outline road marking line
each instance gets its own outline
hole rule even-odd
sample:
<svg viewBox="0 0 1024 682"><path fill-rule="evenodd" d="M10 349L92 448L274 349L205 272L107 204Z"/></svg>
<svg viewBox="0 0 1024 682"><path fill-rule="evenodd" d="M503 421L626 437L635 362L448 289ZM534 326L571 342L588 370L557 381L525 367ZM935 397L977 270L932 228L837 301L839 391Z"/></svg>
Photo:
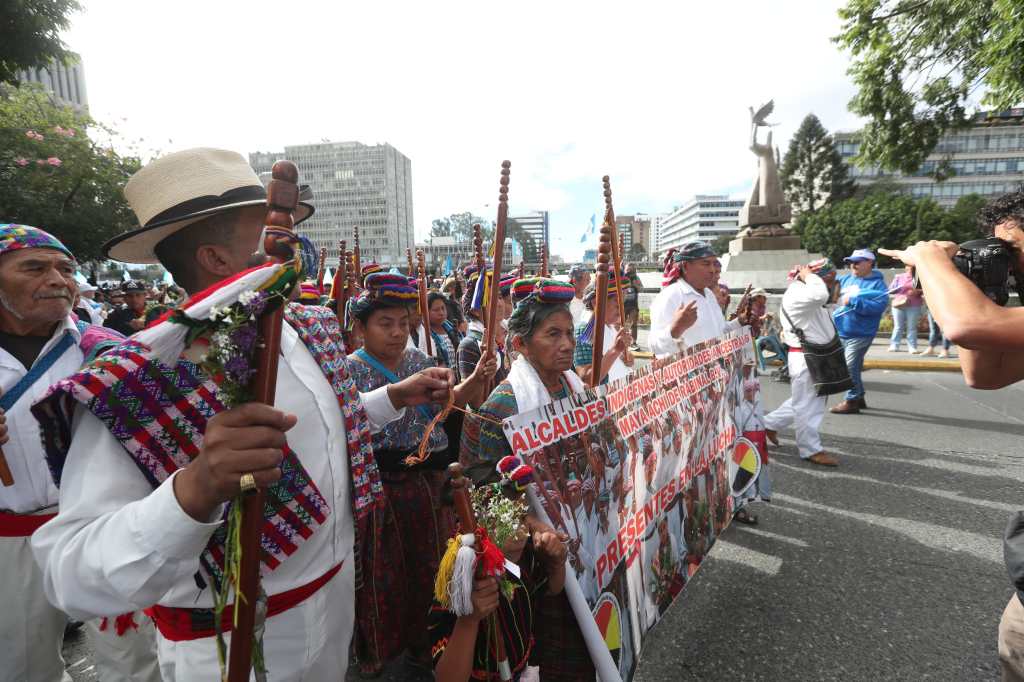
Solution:
<svg viewBox="0 0 1024 682"><path fill-rule="evenodd" d="M823 511L849 518L893 531L926 546L943 551L965 553L982 560L998 564L1003 564L1002 544L1000 539L971 532L899 517L888 517L842 509L782 494L776 494L776 498L782 501L819 511Z"/></svg>
<svg viewBox="0 0 1024 682"><path fill-rule="evenodd" d="M734 523L730 527L734 528L743 533L747 533L767 538L772 540L790 544L802 548L807 548L811 545L802 540L771 532L756 528L746 525Z"/></svg>
<svg viewBox="0 0 1024 682"><path fill-rule="evenodd" d="M770 576L778 575L783 562L781 558L754 550L720 539L713 546L710 555L715 559L743 565Z"/></svg>
<svg viewBox="0 0 1024 682"><path fill-rule="evenodd" d="M1011 504L965 497L952 491L900 484L859 475L836 472L825 472L811 470L782 462L778 459L778 455L771 465L798 472L812 477L824 479L838 478L894 487L903 490L908 490L945 499L979 506L1005 512L1014 512L1020 510L1020 505Z"/></svg>

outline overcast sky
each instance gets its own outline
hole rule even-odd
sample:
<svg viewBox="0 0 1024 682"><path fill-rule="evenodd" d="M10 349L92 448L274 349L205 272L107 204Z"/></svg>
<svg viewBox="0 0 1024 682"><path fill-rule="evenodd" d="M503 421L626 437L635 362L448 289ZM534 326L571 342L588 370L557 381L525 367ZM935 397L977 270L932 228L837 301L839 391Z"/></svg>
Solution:
<svg viewBox="0 0 1024 682"><path fill-rule="evenodd" d="M511 211L550 210L554 252L576 260L585 246L579 241L592 213L602 210L601 175L611 175L616 213L663 212L699 193L746 194L757 165L747 146L749 108L775 98L774 137L783 150L802 118L813 110L829 130L856 128L857 121L845 108L854 91L845 72L849 61L829 39L839 31L838 0L695 2L395 2L214 0L156 3L133 0L85 0L65 41L83 57L91 113L151 149L165 152L203 145L248 152L321 141L389 142L412 160L416 239L426 237L432 218L469 210L494 218L501 159L512 160Z"/></svg>

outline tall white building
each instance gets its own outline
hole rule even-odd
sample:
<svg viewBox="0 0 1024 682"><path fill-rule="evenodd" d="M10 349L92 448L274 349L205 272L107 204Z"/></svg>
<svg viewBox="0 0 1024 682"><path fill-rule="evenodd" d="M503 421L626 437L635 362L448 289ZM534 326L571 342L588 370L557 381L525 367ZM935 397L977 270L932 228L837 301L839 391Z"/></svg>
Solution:
<svg viewBox="0 0 1024 682"><path fill-rule="evenodd" d="M997 113L978 113L969 128L948 133L941 138L933 151L915 173L908 175L881 172L877 167L862 168L852 164L852 159L859 151L858 133L841 132L834 135L836 146L844 162L848 164L850 177L861 187L882 180L894 183L897 187L915 197L930 197L942 206L951 207L963 196L970 194L985 196L995 196L1013 191L1024 181L1024 107ZM936 168L943 163L950 163L954 174L941 182L935 179Z"/></svg>
<svg viewBox="0 0 1024 682"><path fill-rule="evenodd" d="M19 71L17 75L18 82L31 82L41 84L61 101L79 110L84 110L88 108L88 101L83 66L80 58L77 54L73 54L74 61L68 66L56 60L46 67L35 68Z"/></svg>
<svg viewBox="0 0 1024 682"><path fill-rule="evenodd" d="M406 265L406 248L414 249L413 203L410 159L389 144L367 145L357 142L328 143L285 146L284 152L256 152L249 154L250 163L257 173L269 172L276 160L287 159L298 165L301 183L311 185L315 214L301 225L301 232L321 247L328 248L327 264L333 269L338 260L338 240L346 239L350 250L353 244L353 227L359 226L361 260L364 264L373 261L386 265Z"/></svg>
<svg viewBox="0 0 1024 682"><path fill-rule="evenodd" d="M738 230L738 215L745 201L722 195L698 195L657 220L657 254L659 261L670 248L678 248L689 241L700 240L712 241L724 235L732 237Z"/></svg>

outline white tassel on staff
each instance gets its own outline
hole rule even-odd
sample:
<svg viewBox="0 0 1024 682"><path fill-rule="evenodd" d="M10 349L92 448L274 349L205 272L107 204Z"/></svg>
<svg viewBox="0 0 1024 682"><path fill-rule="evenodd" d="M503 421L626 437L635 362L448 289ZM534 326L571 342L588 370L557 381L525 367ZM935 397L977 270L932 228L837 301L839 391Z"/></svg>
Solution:
<svg viewBox="0 0 1024 682"><path fill-rule="evenodd" d="M449 585L449 591L451 602L451 611L457 616L467 616L473 613L472 595L476 565L475 536L472 532L460 536L461 547L459 548L451 581Z"/></svg>

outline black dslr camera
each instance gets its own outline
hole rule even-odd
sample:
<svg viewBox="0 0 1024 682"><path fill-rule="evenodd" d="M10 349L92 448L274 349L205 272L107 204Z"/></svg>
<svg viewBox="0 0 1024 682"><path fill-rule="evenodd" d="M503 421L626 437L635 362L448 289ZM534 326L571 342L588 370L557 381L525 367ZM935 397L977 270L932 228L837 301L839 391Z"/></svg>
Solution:
<svg viewBox="0 0 1024 682"><path fill-rule="evenodd" d="M1014 265L1016 257L1010 245L1006 242L994 237L965 242L959 246L959 251L953 256L953 262L958 271L978 286L984 294L1000 306L1005 305L1009 299L1010 283L1011 277L1024 305L1024 295L1022 291L1023 277L1015 272Z"/></svg>

